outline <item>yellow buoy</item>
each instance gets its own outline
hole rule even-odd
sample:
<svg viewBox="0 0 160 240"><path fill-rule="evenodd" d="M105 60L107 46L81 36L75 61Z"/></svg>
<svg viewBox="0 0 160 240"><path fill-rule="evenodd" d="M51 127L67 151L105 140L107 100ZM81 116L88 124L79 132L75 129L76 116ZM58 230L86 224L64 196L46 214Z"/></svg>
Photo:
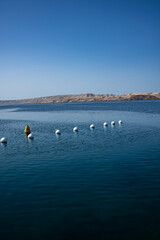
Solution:
<svg viewBox="0 0 160 240"><path fill-rule="evenodd" d="M28 125L26 125L25 128L24 133L28 135L29 134L31 133L30 129Z"/></svg>

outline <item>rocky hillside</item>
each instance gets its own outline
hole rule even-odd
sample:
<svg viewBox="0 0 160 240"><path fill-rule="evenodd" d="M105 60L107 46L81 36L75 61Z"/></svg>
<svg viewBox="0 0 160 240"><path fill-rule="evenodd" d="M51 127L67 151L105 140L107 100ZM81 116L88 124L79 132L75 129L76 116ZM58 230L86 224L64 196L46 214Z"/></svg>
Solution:
<svg viewBox="0 0 160 240"><path fill-rule="evenodd" d="M160 99L160 93L136 93L120 95L108 94L97 94L87 93L89 94L70 95L61 95L45 97L33 98L29 99L13 100L0 100L0 104L16 104L39 103L54 103L73 102L85 102L104 101L121 101L140 100L156 100Z"/></svg>

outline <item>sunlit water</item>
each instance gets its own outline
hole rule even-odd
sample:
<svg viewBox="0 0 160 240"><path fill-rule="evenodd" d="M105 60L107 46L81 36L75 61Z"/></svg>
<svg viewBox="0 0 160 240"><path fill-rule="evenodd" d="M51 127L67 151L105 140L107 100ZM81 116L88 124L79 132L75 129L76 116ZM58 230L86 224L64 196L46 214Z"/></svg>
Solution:
<svg viewBox="0 0 160 240"><path fill-rule="evenodd" d="M135 101L131 102L79 103L0 106L0 138L4 136L8 139L8 144L0 144L0 240L7 239L35 239L43 240L52 239L56 240L69 239L88 240L115 239L119 240L146 239L160 239L160 101ZM29 125L34 136L34 140L28 140L24 134L25 124ZM61 136L54 135L56 128L61 130ZM95 123L95 129L91 131L89 127L91 123ZM78 126L79 132L74 134L73 126ZM116 123L115 127L111 127L110 123L113 119ZM105 120L109 123L107 128L102 127ZM117 124L120 119L124 122L121 126Z"/></svg>

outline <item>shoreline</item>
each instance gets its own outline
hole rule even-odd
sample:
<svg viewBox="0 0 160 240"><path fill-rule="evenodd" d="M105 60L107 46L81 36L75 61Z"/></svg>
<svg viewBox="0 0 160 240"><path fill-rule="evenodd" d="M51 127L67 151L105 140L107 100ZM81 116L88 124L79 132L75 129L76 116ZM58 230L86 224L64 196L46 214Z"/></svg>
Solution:
<svg viewBox="0 0 160 240"><path fill-rule="evenodd" d="M27 104L54 103L59 103L78 102L96 102L115 101L125 101L144 100L160 100L160 92L156 92L158 93L135 93L119 95L109 94L95 94L89 93L85 94L65 95L60 95L44 97L32 98L27 99L11 100L0 100L0 105L13 104Z"/></svg>

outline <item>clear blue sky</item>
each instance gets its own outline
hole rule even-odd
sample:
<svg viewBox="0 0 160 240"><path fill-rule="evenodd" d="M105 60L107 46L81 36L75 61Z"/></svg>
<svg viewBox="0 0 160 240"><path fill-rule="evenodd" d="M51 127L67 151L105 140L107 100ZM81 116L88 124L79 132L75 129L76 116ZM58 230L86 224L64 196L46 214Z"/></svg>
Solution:
<svg viewBox="0 0 160 240"><path fill-rule="evenodd" d="M74 94L91 92L100 94L107 93L119 94L135 92L160 92L160 0L65 0L0 0L0 99L15 99L65 94Z"/></svg>

